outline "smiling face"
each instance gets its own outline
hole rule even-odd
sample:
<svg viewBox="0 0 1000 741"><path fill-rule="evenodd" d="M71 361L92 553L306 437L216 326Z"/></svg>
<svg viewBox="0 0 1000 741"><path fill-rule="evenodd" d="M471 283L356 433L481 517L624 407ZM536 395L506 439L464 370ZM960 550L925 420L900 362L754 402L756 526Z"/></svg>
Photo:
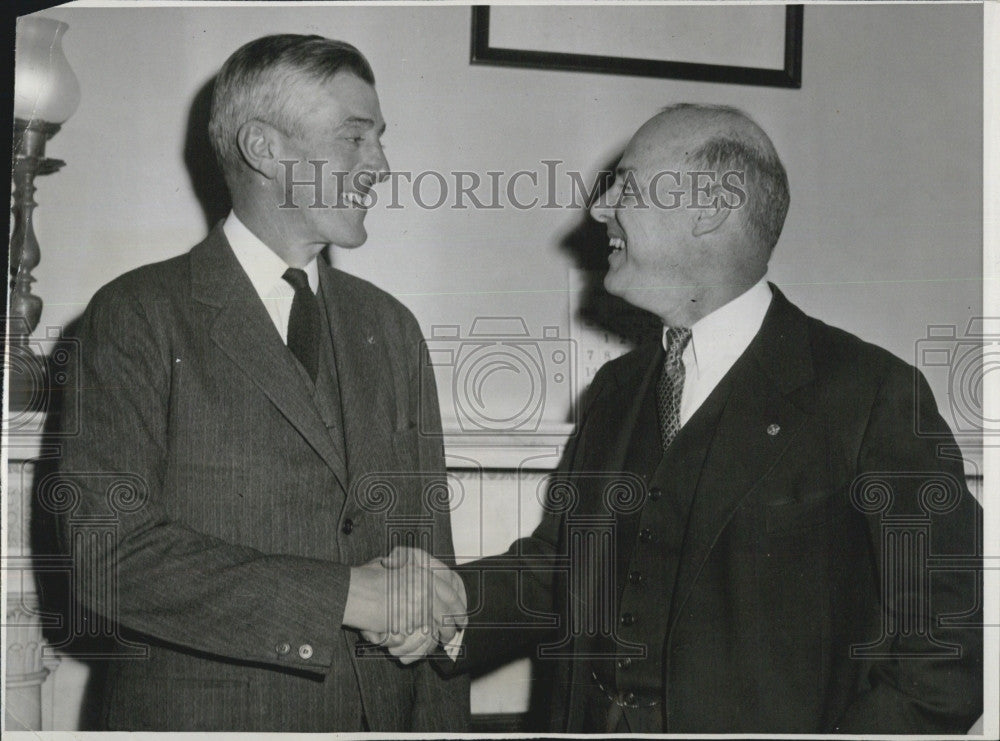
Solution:
<svg viewBox="0 0 1000 741"><path fill-rule="evenodd" d="M350 248L360 246L368 238L363 221L372 199L370 189L387 176L389 167L380 143L385 126L375 88L350 72L340 72L326 82L308 84L309 98L293 132L282 131L277 133L275 160L295 162L293 170L289 164L279 169L275 184L286 240L290 243L323 247L329 244ZM322 177L318 188L313 185L316 161ZM287 186L289 180L306 185L294 185L288 198Z"/></svg>
<svg viewBox="0 0 1000 741"><path fill-rule="evenodd" d="M615 179L609 190L590 209L592 217L606 225L611 252L608 259L609 267L604 283L608 292L657 315L668 325L689 327L697 313L704 265L709 258L701 241L694 236L698 212L687 207L687 194L679 194L684 188L684 173L691 168L685 164L685 151L690 150L691 137L667 117L660 116L646 123L630 141L616 169Z"/></svg>

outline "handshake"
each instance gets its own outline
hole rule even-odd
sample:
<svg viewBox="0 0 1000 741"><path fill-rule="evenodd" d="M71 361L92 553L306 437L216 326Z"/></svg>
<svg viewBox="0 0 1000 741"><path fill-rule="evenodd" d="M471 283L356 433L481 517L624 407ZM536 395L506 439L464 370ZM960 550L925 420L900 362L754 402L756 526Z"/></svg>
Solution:
<svg viewBox="0 0 1000 741"><path fill-rule="evenodd" d="M467 623L467 604L465 588L461 578L442 562L418 548L398 546L388 555L352 569L343 625L360 631L365 640L383 646L403 664L410 664L432 652L440 644L448 644Z"/></svg>

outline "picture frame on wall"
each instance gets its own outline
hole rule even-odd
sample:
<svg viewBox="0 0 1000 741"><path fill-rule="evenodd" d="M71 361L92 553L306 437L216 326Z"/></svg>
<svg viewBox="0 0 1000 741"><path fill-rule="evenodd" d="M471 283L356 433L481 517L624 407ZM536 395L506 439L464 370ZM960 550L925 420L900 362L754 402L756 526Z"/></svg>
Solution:
<svg viewBox="0 0 1000 741"><path fill-rule="evenodd" d="M748 85L800 88L802 83L803 5L689 6L633 6L627 19L608 6L577 6L568 14L566 6L504 6L473 6L472 15L471 64L475 64L678 79Z"/></svg>

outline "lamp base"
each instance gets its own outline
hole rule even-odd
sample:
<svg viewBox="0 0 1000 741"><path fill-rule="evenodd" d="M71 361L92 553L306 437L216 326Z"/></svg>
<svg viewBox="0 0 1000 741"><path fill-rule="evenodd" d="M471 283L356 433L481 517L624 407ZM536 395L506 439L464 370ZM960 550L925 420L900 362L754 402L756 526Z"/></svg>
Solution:
<svg viewBox="0 0 1000 741"><path fill-rule="evenodd" d="M10 305L11 325L9 331L9 340L12 345L26 345L28 337L38 325L42 309L42 299L31 292L31 284L35 279L30 273L40 262L40 251L33 227L34 195L35 191L34 180L36 176L54 173L64 165L63 161L44 157L46 141L61 129L58 125L40 121L15 118L12 171L14 188L12 210L14 225L10 239Z"/></svg>
<svg viewBox="0 0 1000 741"><path fill-rule="evenodd" d="M45 143L61 129L60 125L34 119L30 120L15 117L14 126L14 157L30 157L41 159L45 157Z"/></svg>

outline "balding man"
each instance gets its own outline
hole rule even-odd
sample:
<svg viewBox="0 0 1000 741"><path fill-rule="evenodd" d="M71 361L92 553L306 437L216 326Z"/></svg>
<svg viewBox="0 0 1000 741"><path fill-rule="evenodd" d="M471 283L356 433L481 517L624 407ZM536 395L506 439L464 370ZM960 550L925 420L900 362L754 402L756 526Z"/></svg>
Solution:
<svg viewBox="0 0 1000 741"><path fill-rule="evenodd" d="M938 453L937 442L950 439L944 420L915 397L931 398L922 376L889 353L803 314L764 278L790 202L785 170L768 136L743 113L725 107L676 105L642 125L623 152L612 187L590 210L606 227L611 250L605 288L662 320L663 336L602 367L589 389L576 434L550 487L550 505L538 529L501 556L461 567L471 611L460 667L473 668L529 651L553 669L552 731L708 733L958 733L966 731L982 710L982 641L978 575L979 507L965 487L962 463ZM919 554L955 557L956 569L928 572ZM917 438L914 429L942 434Z"/></svg>
<svg viewBox="0 0 1000 741"><path fill-rule="evenodd" d="M379 560L396 540L416 540L448 562L452 552L449 513L427 493L445 474L440 438L418 436L417 429L439 427L434 383L425 372L417 321L398 301L369 283L331 268L320 255L330 245L354 249L364 243L368 192L389 170L380 142L385 126L370 64L355 46L326 38L288 34L255 39L234 52L216 77L209 133L232 196L233 212L188 253L121 275L97 293L79 322L80 370L68 429L80 431L67 441L61 475L79 499L63 523L74 558L78 597L131 641L149 647L142 660L112 661L103 684L96 689L103 729L127 731L464 731L468 716L468 680L443 678L426 663L407 666L361 639L407 631L406 639L385 638L390 651L408 665L410 651L425 652L456 631L444 618L465 607L445 576L409 565L391 579ZM88 539L85 523L111 524L115 537Z"/></svg>

